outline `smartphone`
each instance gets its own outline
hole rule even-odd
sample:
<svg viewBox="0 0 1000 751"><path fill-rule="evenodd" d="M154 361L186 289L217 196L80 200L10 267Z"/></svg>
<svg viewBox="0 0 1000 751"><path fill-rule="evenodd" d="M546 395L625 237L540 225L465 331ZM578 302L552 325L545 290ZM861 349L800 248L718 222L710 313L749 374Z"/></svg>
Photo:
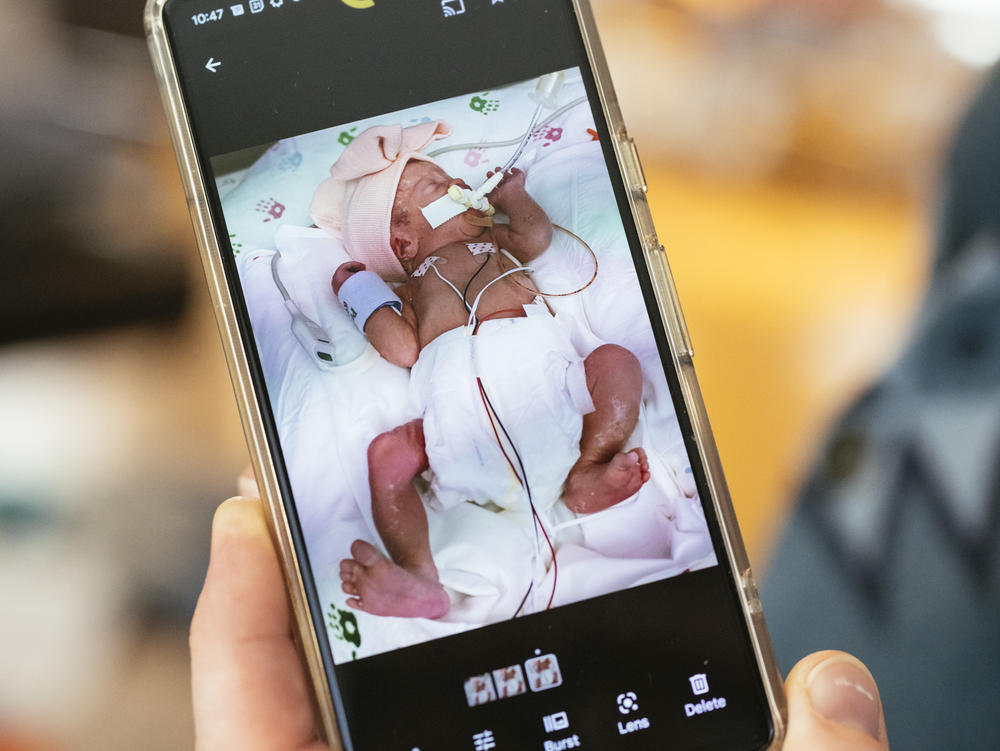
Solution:
<svg viewBox="0 0 1000 751"><path fill-rule="evenodd" d="M150 0L146 13L148 37L247 439L285 572L305 665L314 687L321 732L332 748L360 751L488 751L492 749L778 749L785 731L781 683L693 369L692 350L662 245L651 222L642 167L619 110L586 0L248 0L213 6L205 0Z"/></svg>

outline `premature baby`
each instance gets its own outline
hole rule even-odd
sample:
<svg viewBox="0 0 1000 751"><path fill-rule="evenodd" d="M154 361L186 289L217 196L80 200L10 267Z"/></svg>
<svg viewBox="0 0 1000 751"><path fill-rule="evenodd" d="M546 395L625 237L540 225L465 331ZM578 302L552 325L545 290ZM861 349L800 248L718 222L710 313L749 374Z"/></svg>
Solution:
<svg viewBox="0 0 1000 751"><path fill-rule="evenodd" d="M376 437L367 450L374 522L389 557L368 542L356 540L339 570L349 606L377 615L440 618L451 608L431 553L426 509L413 480L430 469L434 494L444 507L467 501L512 509L531 491L536 504L561 499L570 510L583 514L601 511L633 495L650 477L644 450L625 446L637 423L643 381L637 358L624 348L607 343L581 358L517 264L527 264L549 248L553 227L547 215L525 189L525 173L513 168L487 198L510 222L489 227L481 212L469 210L433 228L421 210L464 181L451 178L421 150L451 132L446 123L432 122L406 128L391 126L368 129L346 149L316 193L311 212L318 225L341 236L352 260L337 268L331 287L352 314L345 287L371 271L386 282L399 282L389 303L375 306L359 324L372 345L386 360L411 369L418 417Z"/></svg>

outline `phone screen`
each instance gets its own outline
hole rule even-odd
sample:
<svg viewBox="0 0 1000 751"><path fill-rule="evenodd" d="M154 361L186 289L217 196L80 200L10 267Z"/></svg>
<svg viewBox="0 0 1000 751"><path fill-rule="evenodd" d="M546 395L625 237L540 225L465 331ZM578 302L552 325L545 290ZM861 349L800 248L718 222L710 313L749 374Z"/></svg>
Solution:
<svg viewBox="0 0 1000 751"><path fill-rule="evenodd" d="M771 736L770 714L675 372L579 25L570 0L254 0L213 8L200 1L172 0L164 15L234 299L321 644L345 748L374 750L761 748Z"/></svg>

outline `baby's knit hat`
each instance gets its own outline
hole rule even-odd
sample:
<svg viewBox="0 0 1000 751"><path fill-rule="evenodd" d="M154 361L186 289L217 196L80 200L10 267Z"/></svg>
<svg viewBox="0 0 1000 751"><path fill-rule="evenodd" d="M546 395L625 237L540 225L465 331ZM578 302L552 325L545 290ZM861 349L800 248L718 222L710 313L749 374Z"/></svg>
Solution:
<svg viewBox="0 0 1000 751"><path fill-rule="evenodd" d="M309 210L316 225L342 239L346 250L352 259L363 263L387 282L405 281L406 273L390 247L390 231L391 215L397 189L404 168L410 160L434 161L420 151L433 142L451 135L451 126L442 121L432 121L404 128L400 125L371 127L353 140L330 169L331 176L319 185Z"/></svg>

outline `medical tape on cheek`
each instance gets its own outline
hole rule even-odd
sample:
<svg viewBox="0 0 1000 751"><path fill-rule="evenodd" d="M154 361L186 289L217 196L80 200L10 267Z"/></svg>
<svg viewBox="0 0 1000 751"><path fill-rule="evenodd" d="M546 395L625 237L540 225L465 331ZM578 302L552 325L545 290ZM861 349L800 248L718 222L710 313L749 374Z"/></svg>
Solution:
<svg viewBox="0 0 1000 751"><path fill-rule="evenodd" d="M402 301L385 282L374 272L366 270L352 274L339 289L338 299L359 330L363 333L368 320L378 310L384 307L390 307L399 315L402 310Z"/></svg>
<svg viewBox="0 0 1000 751"><path fill-rule="evenodd" d="M422 213L432 228L436 229L451 219L463 213L469 209L475 209L484 213L487 217L492 216L495 210L484 196L494 190L504 178L505 173L498 171L484 182L479 188L473 191L457 185L451 185L447 193L421 209Z"/></svg>
<svg viewBox="0 0 1000 751"><path fill-rule="evenodd" d="M445 195L420 210L430 225L432 229L436 229L451 219L463 213L467 210L467 206L453 200L449 195Z"/></svg>

